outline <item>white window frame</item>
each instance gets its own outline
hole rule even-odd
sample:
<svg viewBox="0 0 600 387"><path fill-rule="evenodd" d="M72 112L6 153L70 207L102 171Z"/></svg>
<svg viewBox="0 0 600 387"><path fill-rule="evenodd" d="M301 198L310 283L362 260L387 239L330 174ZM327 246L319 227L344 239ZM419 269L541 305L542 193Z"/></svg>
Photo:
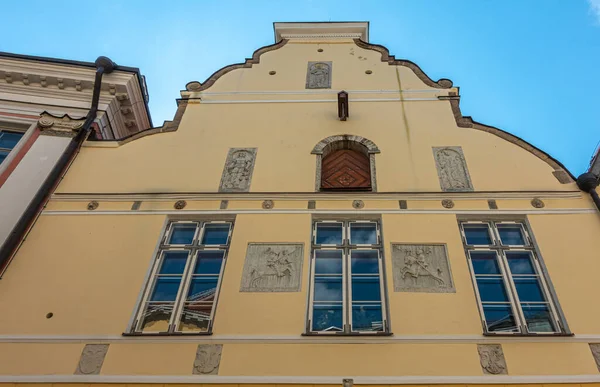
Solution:
<svg viewBox="0 0 600 387"><path fill-rule="evenodd" d="M315 335L374 335L389 334L389 329L387 305L386 282L383 260L381 230L379 221L369 220L319 220L313 222L312 230L313 234L312 239L313 243L311 257L310 286L306 330L306 334ZM382 331L358 331L353 329L352 318L352 289L351 285L352 275L350 262L352 251L366 251L375 250L378 256L379 280L381 301L372 303L381 304L382 314ZM316 253L318 250L341 251L342 259L342 302L343 324L342 331L313 331L312 326L314 307ZM376 244L351 244L351 225L360 223L371 223L375 225L377 238ZM330 224L336 223L342 225L342 244L338 245L330 244L316 244L318 224Z"/></svg>
<svg viewBox="0 0 600 387"><path fill-rule="evenodd" d="M130 332L131 334L148 335L166 335L170 334L187 335L196 335L211 334L223 276L233 229L233 222L227 221L170 221L161 239L156 257L153 261L151 273L148 279L141 299L137 308L136 316ZM206 331L183 331L178 329L179 322L182 316L186 301L185 299L194 277L193 271L200 251L223 251L223 260L218 277L214 299L211 310L209 323ZM146 306L156 284L156 280L163 260L164 254L173 251L187 251L188 255L185 266L181 274L181 282L175 299L173 303L173 307L166 331L143 331L142 327L144 314L146 310ZM226 244L218 245L205 245L201 243L207 224L229 224L229 229ZM191 244L168 244L175 226L183 224L196 224L196 230Z"/></svg>
<svg viewBox="0 0 600 387"><path fill-rule="evenodd" d="M494 221L460 221L460 230L472 279L484 331L486 334L497 335L553 335L565 333L565 329L548 284L548 281L540 263L532 239L525 223L516 221ZM471 252L487 252L494 253L500 270L502 279L506 290L517 328L516 332L499 332L489 331L477 283L477 278L485 275L476 275L473 266L471 256ZM551 332L529 332L512 273L508 264L507 252L525 252L529 254L536 274L523 276L537 277L546 302L524 302L530 304L547 305L555 330ZM468 245L465 230L470 225L487 225L492 245ZM501 242L498 225L501 229L503 225L519 226L525 245L506 245ZM493 304L493 302L485 302L485 304ZM522 275L513 275L517 277Z"/></svg>

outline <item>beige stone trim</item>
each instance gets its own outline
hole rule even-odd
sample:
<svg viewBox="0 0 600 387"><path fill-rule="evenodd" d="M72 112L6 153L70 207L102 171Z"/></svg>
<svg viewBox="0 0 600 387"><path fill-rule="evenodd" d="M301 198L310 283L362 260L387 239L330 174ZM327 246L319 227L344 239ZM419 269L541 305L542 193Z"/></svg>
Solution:
<svg viewBox="0 0 600 387"><path fill-rule="evenodd" d="M516 145L531 153L547 163L554 169L553 174L561 184L566 184L574 182L577 179L559 162L546 153L520 138L501 129L474 121L470 116L463 116L459 107L460 99L457 95L449 99L450 104L457 126L463 128L471 128L484 131L490 133Z"/></svg>
<svg viewBox="0 0 600 387"><path fill-rule="evenodd" d="M328 384L340 386L345 376L230 376L204 375L74 375L0 375L0 383L122 383L126 384L141 383L149 383L222 384L286 384L290 385L299 384ZM352 376L354 385L402 385L421 384L425 385L474 384L542 384L565 383L600 383L600 375L596 374L592 375L578 375L481 375L477 376L471 375L410 376Z"/></svg>
<svg viewBox="0 0 600 387"><path fill-rule="evenodd" d="M365 49L380 52L382 56L380 61L386 62L391 65L406 67L412 70L418 78L422 80L427 86L443 89L448 89L452 87L453 83L451 80L443 78L437 81L433 81L418 65L411 61L396 59L394 55L390 55L389 50L385 47L381 45L368 43L359 39L354 39L355 44L359 47Z"/></svg>
<svg viewBox="0 0 600 387"><path fill-rule="evenodd" d="M220 77L233 70L241 68L250 68L255 64L260 63L260 56L265 53L278 49L284 46L288 41L287 39L283 39L272 45L262 47L258 49L253 53L252 58L246 59L244 63L235 64L229 65L218 70L202 83L195 81L189 82L186 86L186 91L195 92L206 90L214 84Z"/></svg>
<svg viewBox="0 0 600 387"><path fill-rule="evenodd" d="M176 131L179 127L184 113L187 107L189 101L187 99L178 100L178 107L173 120L171 121L165 121L163 125L160 127L151 128L137 133L131 136L125 138L117 142L118 146L126 144L130 142L146 136L160 133ZM99 144L101 143L97 142Z"/></svg>

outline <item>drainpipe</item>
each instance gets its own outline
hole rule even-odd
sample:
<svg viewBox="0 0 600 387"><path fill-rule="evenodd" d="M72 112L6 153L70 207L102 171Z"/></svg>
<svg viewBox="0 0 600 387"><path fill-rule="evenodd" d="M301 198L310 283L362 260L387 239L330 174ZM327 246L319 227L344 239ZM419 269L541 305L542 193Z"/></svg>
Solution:
<svg viewBox="0 0 600 387"><path fill-rule="evenodd" d="M583 191L589 193L593 200L598 210L600 211L600 198L596 190L599 184L599 177L594 174L590 172L586 172L579 176L576 181L579 188Z"/></svg>
<svg viewBox="0 0 600 387"><path fill-rule="evenodd" d="M76 136L72 139L43 183L3 244L0 248L0 274L4 270L11 259L26 236L28 231L38 217L40 212L54 190L65 174L68 167L78 152L82 144L88 137L92 131L92 125L97 116L101 85L102 78L104 74L108 74L114 71L117 65L108 58L100 55L95 62L96 70L91 107L86 117L86 120Z"/></svg>

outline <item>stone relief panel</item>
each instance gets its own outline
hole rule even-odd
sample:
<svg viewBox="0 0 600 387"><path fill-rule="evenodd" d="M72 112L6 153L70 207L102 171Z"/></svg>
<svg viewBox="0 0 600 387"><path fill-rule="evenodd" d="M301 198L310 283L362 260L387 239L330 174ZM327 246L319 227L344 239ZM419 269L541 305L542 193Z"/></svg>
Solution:
<svg viewBox="0 0 600 387"><path fill-rule="evenodd" d="M332 62L308 62L307 78L306 83L306 89L318 89L331 88L331 80Z"/></svg>
<svg viewBox="0 0 600 387"><path fill-rule="evenodd" d="M415 244L392 244L392 261L393 271L394 291L399 292L414 292L447 293L455 292L450 266L446 251L446 246L433 244L429 245Z"/></svg>
<svg viewBox="0 0 600 387"><path fill-rule="evenodd" d="M242 277L240 292L297 292L301 290L301 281L303 261L304 257L303 252L303 244L290 244L250 243L248 247Z"/></svg>
<svg viewBox="0 0 600 387"><path fill-rule="evenodd" d="M600 343L590 343L589 345L593 356L597 366L597 367L600 372Z"/></svg>
<svg viewBox="0 0 600 387"><path fill-rule="evenodd" d="M221 358L222 348L222 344L199 344L197 350L193 368L193 374L198 375L217 375L218 373Z"/></svg>
<svg viewBox="0 0 600 387"><path fill-rule="evenodd" d="M81 375L95 375L99 374L103 364L104 359L108 350L109 346L108 344L87 344L84 348L81 355L80 360L74 374Z"/></svg>
<svg viewBox="0 0 600 387"><path fill-rule="evenodd" d="M257 148L230 148L223 171L219 189L219 192L249 192L251 180L257 152Z"/></svg>
<svg viewBox="0 0 600 387"><path fill-rule="evenodd" d="M484 374L496 375L501 374L508 374L507 368L504 356L501 345L495 344L479 344L477 346L480 359L480 363Z"/></svg>
<svg viewBox="0 0 600 387"><path fill-rule="evenodd" d="M450 192L473 191L473 187L462 150L458 145L453 147L433 147L433 152L436 164L440 185L443 191Z"/></svg>

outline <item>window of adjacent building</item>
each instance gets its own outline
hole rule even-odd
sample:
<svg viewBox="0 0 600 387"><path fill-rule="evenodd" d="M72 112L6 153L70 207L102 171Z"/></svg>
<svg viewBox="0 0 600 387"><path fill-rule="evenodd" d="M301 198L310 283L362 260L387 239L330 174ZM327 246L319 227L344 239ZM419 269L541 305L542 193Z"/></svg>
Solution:
<svg viewBox="0 0 600 387"><path fill-rule="evenodd" d="M373 221L316 221L313 228L313 245L311 261L311 287L307 329L308 333L333 334L368 334L388 332L384 291L384 280L379 222Z"/></svg>
<svg viewBox="0 0 600 387"><path fill-rule="evenodd" d="M368 191L372 190L370 159L367 150L364 146L349 141L343 142L335 143L333 149L327 149L323 156L321 168L321 190L359 190Z"/></svg>
<svg viewBox="0 0 600 387"><path fill-rule="evenodd" d="M461 222L461 229L480 309L486 333L505 333L520 334L537 333L541 334L562 332L561 324L537 255L525 224L518 222Z"/></svg>
<svg viewBox="0 0 600 387"><path fill-rule="evenodd" d="M24 133L22 132L7 130L0 128L0 164L2 163L24 135Z"/></svg>
<svg viewBox="0 0 600 387"><path fill-rule="evenodd" d="M203 333L211 331L217 298L228 249L233 224L229 222L204 222L176 221L169 224L161 241L148 284L132 331L140 333Z"/></svg>

